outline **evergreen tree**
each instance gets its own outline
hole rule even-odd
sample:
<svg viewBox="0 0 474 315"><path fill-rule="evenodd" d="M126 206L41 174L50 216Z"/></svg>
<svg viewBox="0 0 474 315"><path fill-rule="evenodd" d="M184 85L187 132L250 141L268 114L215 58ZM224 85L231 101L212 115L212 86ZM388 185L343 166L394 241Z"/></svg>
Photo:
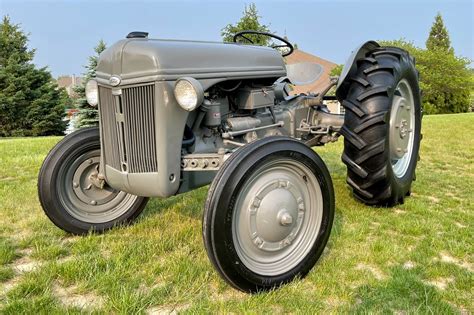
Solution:
<svg viewBox="0 0 474 315"><path fill-rule="evenodd" d="M442 17L439 12L436 16L432 26L430 32L429 36L426 42L427 49L432 51L436 50L440 50L446 52L453 53L453 49L451 48L451 44L448 32L444 24Z"/></svg>
<svg viewBox="0 0 474 315"><path fill-rule="evenodd" d="M67 93L62 89L58 89L46 67L37 69L32 62L35 53L34 49L29 50L27 46L28 38L18 24L13 24L8 16L4 16L0 26L0 136L57 135L63 134L66 124L63 120L65 113L64 103L68 100Z"/></svg>
<svg viewBox="0 0 474 315"><path fill-rule="evenodd" d="M94 78L99 56L106 48L106 43L101 39L95 48L94 47L95 55L89 56L89 63L85 66L86 72L84 73L83 82L80 86L76 87L74 90L77 96L76 107L79 111L75 126L77 128L79 128L97 125L98 123L98 109L88 104L86 99L85 92L85 85L90 79Z"/></svg>
<svg viewBox="0 0 474 315"><path fill-rule="evenodd" d="M239 21L235 25L229 24L221 30L221 35L224 42L233 42L233 36L237 33L241 31L247 30L251 30L263 32L270 32L269 25L261 24L260 20L258 20L262 17L258 15L258 12L255 4L253 2L248 6L246 5L243 12L243 15ZM267 46L270 42L270 38L266 36L262 36L254 35L249 34L244 36L252 40L255 45L260 45Z"/></svg>

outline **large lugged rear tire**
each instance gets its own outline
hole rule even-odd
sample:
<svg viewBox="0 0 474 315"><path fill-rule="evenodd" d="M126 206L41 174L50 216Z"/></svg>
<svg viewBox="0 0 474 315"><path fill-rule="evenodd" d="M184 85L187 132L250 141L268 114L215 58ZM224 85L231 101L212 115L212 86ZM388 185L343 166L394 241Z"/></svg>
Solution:
<svg viewBox="0 0 474 315"><path fill-rule="evenodd" d="M341 132L344 137L344 151L341 159L347 166L347 182L352 189L355 197L367 205L391 206L403 202L405 197L410 194L411 187L419 154L421 122L421 104L418 80L418 72L415 67L414 60L406 51L393 47L379 47L370 52L363 58L357 60L357 70L354 75L346 97L342 102L346 111L344 125Z"/></svg>
<svg viewBox="0 0 474 315"><path fill-rule="evenodd" d="M84 234L90 231L102 232L117 225L129 223L139 215L146 205L148 198L136 196L111 188L106 184L101 188L94 184L90 176L97 176L100 157L100 144L99 131L97 127L81 129L67 136L57 144L48 154L40 170L38 180L38 189L39 199L46 214L55 225L68 232L75 234Z"/></svg>

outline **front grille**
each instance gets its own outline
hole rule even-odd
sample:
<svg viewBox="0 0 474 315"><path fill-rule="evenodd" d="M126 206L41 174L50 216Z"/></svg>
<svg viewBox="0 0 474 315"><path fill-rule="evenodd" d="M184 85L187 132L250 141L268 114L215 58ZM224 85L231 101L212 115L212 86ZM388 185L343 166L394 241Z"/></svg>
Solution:
<svg viewBox="0 0 474 315"><path fill-rule="evenodd" d="M155 124L155 109L154 105L155 93L153 84L144 85L126 88L122 88L122 95L113 95L111 89L103 87L99 88L101 122L105 157L105 163L119 170L126 171L130 173L138 173L157 172L158 168L156 149Z"/></svg>

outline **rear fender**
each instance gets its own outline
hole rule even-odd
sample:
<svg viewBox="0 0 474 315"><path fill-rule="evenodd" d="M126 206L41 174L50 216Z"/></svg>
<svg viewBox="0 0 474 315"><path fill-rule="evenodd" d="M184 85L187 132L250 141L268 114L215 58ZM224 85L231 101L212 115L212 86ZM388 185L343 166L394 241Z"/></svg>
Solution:
<svg viewBox="0 0 474 315"><path fill-rule="evenodd" d="M357 60L366 56L366 53L381 46L375 41L368 41L358 46L351 54L347 60L343 68L337 84L336 91L336 95L339 100L343 100L346 96L349 88L350 83L349 80L353 74L357 71L357 66L356 62Z"/></svg>

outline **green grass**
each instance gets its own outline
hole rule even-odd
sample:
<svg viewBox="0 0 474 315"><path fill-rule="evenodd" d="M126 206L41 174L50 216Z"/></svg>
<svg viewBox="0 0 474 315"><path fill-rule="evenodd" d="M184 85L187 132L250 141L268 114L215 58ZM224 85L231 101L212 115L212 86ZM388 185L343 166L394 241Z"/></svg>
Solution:
<svg viewBox="0 0 474 315"><path fill-rule="evenodd" d="M226 312L274 313L293 312L312 313L316 312L389 313L403 311L414 313L474 313L474 285L474 114L428 116L424 118L421 158L411 196L403 205L388 209L363 206L353 199L345 183L345 166L340 162L341 142L317 149L331 170L336 192L336 218L329 244L322 258L306 278L265 294L247 295L233 290L220 279L208 260L201 240L201 215L207 187L165 200L153 199L133 226L114 229L105 235L71 236L56 228L44 215L39 204L36 191L37 172L47 152L60 137L0 139L0 313L8 314L29 313L77 313L85 303L84 311L98 313L138 313L150 310L217 313Z"/></svg>

